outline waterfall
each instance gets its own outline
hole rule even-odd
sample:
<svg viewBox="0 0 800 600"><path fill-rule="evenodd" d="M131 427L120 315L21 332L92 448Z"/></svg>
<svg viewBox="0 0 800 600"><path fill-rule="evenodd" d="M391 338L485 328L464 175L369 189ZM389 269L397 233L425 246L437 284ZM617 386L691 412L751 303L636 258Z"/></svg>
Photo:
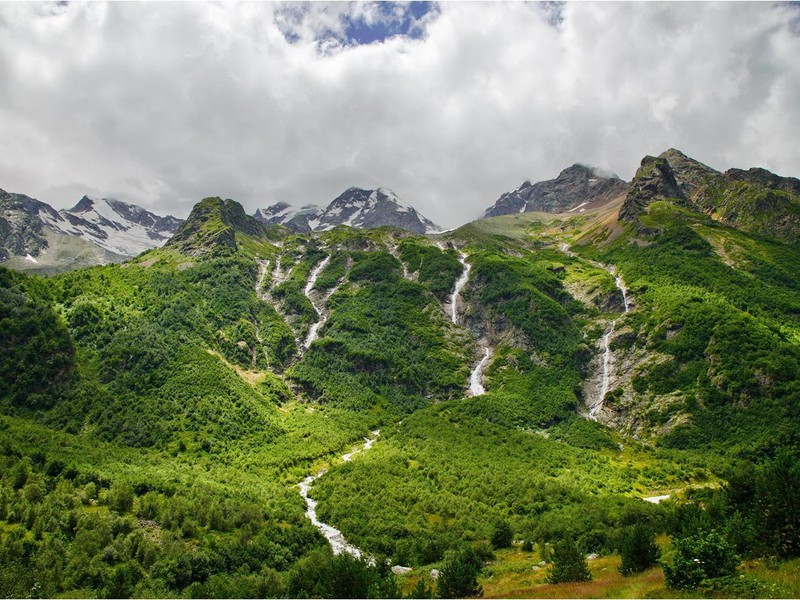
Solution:
<svg viewBox="0 0 800 600"><path fill-rule="evenodd" d="M482 383L482 375L491 355L491 351L489 347L485 345L484 350L484 355L472 372L470 376L470 394L473 396L479 396L485 394L485 389Z"/></svg>
<svg viewBox="0 0 800 600"><path fill-rule="evenodd" d="M592 404L589 410L589 416L593 419L603 407L605 397L609 390L612 367L612 353L610 349L610 342L618 319L615 319L604 333L602 338L603 358L602 379L599 394L596 401ZM628 313L630 309L628 301L627 292L624 282L621 276L616 274L613 266L605 267L614 277L615 284L622 294L624 307L624 313Z"/></svg>
<svg viewBox="0 0 800 600"><path fill-rule="evenodd" d="M322 310L322 305L318 306L316 305L310 295L312 290L319 275L326 266L330 260L330 255L327 255L312 271L304 290L304 293L308 298L319 317L318 321L311 326L304 344L306 350L317 338L319 328L324 324L325 320Z"/></svg>
<svg viewBox="0 0 800 600"><path fill-rule="evenodd" d="M455 284L453 292L451 295L451 316L453 324L457 324L457 307L459 295L462 289L466 284L468 280L471 268L470 264L466 262L464 254L460 254L458 259L464 268L461 275Z"/></svg>

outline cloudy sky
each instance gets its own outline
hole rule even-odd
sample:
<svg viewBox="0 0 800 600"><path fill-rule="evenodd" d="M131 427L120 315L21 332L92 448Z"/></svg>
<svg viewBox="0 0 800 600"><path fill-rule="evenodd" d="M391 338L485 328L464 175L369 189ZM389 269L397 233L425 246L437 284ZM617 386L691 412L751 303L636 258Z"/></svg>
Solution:
<svg viewBox="0 0 800 600"><path fill-rule="evenodd" d="M629 180L642 157L675 147L716 168L763 166L784 175L800 176L800 5L767 3L446 3L439 4L311 3L0 3L0 187L44 200L59 208L73 205L83 193L114 197L184 218L197 200L213 194L240 200L250 212L277 201L325 204L349 186L388 187L442 226L454 226L477 216L502 193L527 180L549 179L574 162L596 165Z"/></svg>

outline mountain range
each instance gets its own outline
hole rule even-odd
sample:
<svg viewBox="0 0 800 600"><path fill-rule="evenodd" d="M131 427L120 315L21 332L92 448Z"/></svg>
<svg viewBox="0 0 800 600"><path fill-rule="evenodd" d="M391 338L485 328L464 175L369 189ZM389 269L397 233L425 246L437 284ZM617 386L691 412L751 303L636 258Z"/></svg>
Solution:
<svg viewBox="0 0 800 600"><path fill-rule="evenodd" d="M172 216L162 217L135 205L111 199L84 196L73 208L57 211L47 204L22 194L10 193L0 190L0 260L15 268L47 272L111 262L118 262L137 255L146 250L163 245L174 233L183 221Z"/></svg>
<svg viewBox="0 0 800 600"><path fill-rule="evenodd" d="M529 212L562 213L582 213L625 197L620 216L622 221L631 220L654 198L669 198L686 206L693 205L717 219L747 231L791 242L800 241L800 179L775 175L762 168L734 169L722 173L671 148L657 157L645 157L633 180L629 182L586 165L575 164L565 169L554 179L533 183L526 181L515 189L501 195L484 213L484 218ZM24 195L0 191L0 261L16 269L47 272L124 260L149 249L162 246L184 221L171 216L162 217L138 206L111 199L84 196L73 208L57 211L47 204ZM336 198L325 208L310 204L299 208L280 202L256 211L254 217L263 224L284 226L301 233L328 231L341 224L357 228L396 227L418 234L437 233L440 228L386 188L370 190L351 187Z"/></svg>
<svg viewBox="0 0 800 600"><path fill-rule="evenodd" d="M350 190L307 221L310 232L263 220L287 211L285 205L251 216L235 199L203 198L183 222L164 221L110 201L84 199L67 216L27 197L4 194L5 248L46 257L56 236L101 248L88 238L131 243L113 223L160 234L176 224L170 239L120 264L78 268L40 278L0 266L0 587L8 597L578 597L798 597L800 545L800 248L797 243L798 180L759 169L718 171L673 149L644 159L628 184L578 164L552 180L523 186L506 197L514 212L476 220L451 231L427 234L381 224L382 204L394 218L409 213L385 190Z"/></svg>

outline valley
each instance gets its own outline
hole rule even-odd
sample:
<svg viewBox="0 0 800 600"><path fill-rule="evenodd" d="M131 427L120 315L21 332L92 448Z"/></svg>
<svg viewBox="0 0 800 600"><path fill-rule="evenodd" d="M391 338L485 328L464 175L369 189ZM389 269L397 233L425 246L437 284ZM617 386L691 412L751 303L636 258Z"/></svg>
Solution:
<svg viewBox="0 0 800 600"><path fill-rule="evenodd" d="M125 261L41 277L0 268L0 480L0 587L9 597L464 597L696 597L785 597L796 593L798 450L800 415L800 257L790 220L773 236L741 211L708 214L713 200L762 183L733 174L721 193L718 177L670 151L660 158L647 157L630 185L574 166L552 181L526 185L500 199L495 215L446 232L337 224L313 231L262 220L291 213L281 206L257 221L232 199L204 198L165 244ZM363 220L388 191L349 189L339 203ZM728 560L721 573L686 571L701 546ZM558 578L568 552L586 562L586 571ZM663 561L631 566L632 557L651 556L653 548Z"/></svg>

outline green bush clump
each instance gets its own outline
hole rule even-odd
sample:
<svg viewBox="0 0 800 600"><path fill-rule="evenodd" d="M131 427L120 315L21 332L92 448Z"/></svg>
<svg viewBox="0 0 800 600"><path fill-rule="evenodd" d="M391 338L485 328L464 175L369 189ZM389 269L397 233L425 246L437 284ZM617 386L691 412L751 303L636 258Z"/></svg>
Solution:
<svg viewBox="0 0 800 600"><path fill-rule="evenodd" d="M735 573L739 563L739 559L730 543L720 534L714 531L710 531L675 539L673 543L673 551L670 561L662 562L667 587L671 589L693 589L698 587L706 581L724 577L730 577Z"/></svg>
<svg viewBox="0 0 800 600"><path fill-rule="evenodd" d="M464 598L480 596L483 588L478 584L477 578L482 568L481 560L475 549L470 546L466 545L458 549L451 550L446 553L441 565L439 576L437 582L437 590L439 598Z"/></svg>

